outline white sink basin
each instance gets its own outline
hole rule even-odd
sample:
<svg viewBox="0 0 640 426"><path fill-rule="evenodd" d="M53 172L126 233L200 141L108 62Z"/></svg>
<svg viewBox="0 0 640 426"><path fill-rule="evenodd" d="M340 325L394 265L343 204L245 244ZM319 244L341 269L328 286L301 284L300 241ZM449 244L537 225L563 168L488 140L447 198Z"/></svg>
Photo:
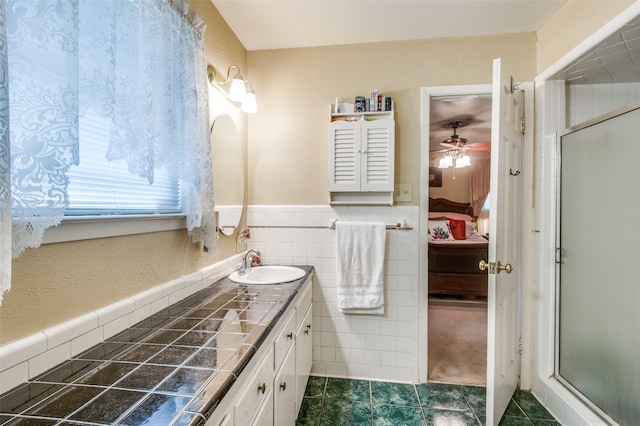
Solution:
<svg viewBox="0 0 640 426"><path fill-rule="evenodd" d="M304 270L296 267L288 266L282 266L274 265L272 266L258 266L254 267L247 273L241 275L236 271L229 275L229 279L238 283L252 285L258 285L275 284L293 281L302 278L305 274Z"/></svg>

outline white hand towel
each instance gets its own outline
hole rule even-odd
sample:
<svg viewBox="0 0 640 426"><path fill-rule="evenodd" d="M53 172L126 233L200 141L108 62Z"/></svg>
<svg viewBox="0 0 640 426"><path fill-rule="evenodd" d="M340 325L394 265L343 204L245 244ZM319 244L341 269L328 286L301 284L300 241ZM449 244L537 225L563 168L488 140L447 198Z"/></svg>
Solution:
<svg viewBox="0 0 640 426"><path fill-rule="evenodd" d="M383 222L338 222L336 224L336 273L339 307L342 312L349 313L357 313L382 315L384 311L384 297L383 278L386 226Z"/></svg>

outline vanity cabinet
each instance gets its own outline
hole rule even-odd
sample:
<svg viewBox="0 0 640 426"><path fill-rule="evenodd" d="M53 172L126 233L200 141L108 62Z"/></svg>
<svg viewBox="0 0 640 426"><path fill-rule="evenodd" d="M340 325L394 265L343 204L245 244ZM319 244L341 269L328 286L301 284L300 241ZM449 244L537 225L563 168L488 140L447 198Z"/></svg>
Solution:
<svg viewBox="0 0 640 426"><path fill-rule="evenodd" d="M329 189L331 196L331 204L375 204L392 205L394 188L395 134L395 123L392 112L377 113L332 114L332 121L329 126Z"/></svg>
<svg viewBox="0 0 640 426"><path fill-rule="evenodd" d="M245 369L241 372L235 383L208 420L205 426L246 426L250 425L261 426L279 426L294 425L302 400L309 375L311 371L312 351L311 317L311 291L313 275L310 275L300 290L298 295L260 346Z"/></svg>

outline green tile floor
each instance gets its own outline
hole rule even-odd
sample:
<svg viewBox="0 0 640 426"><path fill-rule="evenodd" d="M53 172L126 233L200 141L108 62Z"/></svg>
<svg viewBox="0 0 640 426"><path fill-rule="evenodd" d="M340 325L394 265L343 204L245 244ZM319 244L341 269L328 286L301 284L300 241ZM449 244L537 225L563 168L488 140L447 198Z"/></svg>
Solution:
<svg viewBox="0 0 640 426"><path fill-rule="evenodd" d="M485 397L485 388L477 386L466 386L436 383L422 384L417 385L311 376L306 389L305 396L295 425L334 426L347 425L351 426L368 425L378 426L447 425L453 426L484 425ZM536 399L530 392L516 391L501 421L500 425L560 425Z"/></svg>

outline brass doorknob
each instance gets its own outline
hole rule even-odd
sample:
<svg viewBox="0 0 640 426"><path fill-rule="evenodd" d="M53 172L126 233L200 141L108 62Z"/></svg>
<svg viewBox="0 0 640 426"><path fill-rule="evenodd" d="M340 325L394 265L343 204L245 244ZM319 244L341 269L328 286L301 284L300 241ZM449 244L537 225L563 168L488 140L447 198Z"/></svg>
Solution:
<svg viewBox="0 0 640 426"><path fill-rule="evenodd" d="M487 262L484 260L480 260L479 265L479 269L483 271L488 270L489 274L495 274L500 272L504 270L508 273L512 272L513 268L511 264L507 264L503 265L500 261L496 262Z"/></svg>
<svg viewBox="0 0 640 426"><path fill-rule="evenodd" d="M511 273L513 269L511 264L508 264L502 265L500 261L499 260L496 264L496 269L498 273L503 270L508 273Z"/></svg>
<svg viewBox="0 0 640 426"><path fill-rule="evenodd" d="M479 265L479 269L482 271L484 271L488 269L490 265L489 263L484 260L480 260Z"/></svg>

